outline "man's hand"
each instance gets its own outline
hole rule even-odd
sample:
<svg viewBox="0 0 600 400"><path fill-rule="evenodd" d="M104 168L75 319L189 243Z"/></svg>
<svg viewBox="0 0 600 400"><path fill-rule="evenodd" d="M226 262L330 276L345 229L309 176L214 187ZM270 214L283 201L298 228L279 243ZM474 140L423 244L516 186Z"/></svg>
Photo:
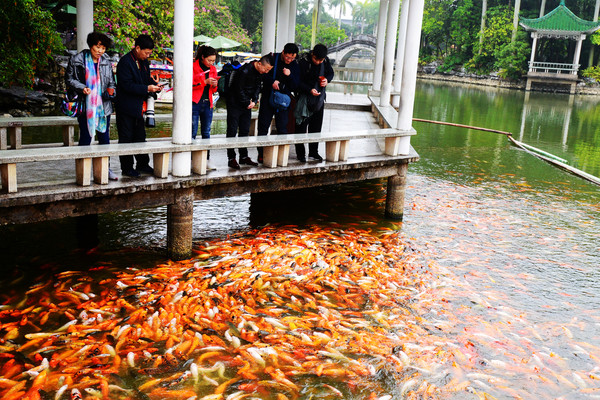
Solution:
<svg viewBox="0 0 600 400"><path fill-rule="evenodd" d="M326 78L322 78L320 81L320 86L322 87L326 87L328 83L328 80Z"/></svg>
<svg viewBox="0 0 600 400"><path fill-rule="evenodd" d="M247 108L247 109L251 109L257 104L254 102L252 100Z"/></svg>
<svg viewBox="0 0 600 400"><path fill-rule="evenodd" d="M314 96L319 96L321 93L317 91L317 90L313 88L311 91L311 94Z"/></svg>
<svg viewBox="0 0 600 400"><path fill-rule="evenodd" d="M275 80L272 85L272 88L275 90L280 90L279 85L280 82L277 80Z"/></svg>
<svg viewBox="0 0 600 400"><path fill-rule="evenodd" d="M162 89L162 87L157 85L149 85L148 87L148 91L149 93L160 92Z"/></svg>
<svg viewBox="0 0 600 400"><path fill-rule="evenodd" d="M285 76L289 76L291 74L291 70L287 68L283 68L283 70L282 71Z"/></svg>

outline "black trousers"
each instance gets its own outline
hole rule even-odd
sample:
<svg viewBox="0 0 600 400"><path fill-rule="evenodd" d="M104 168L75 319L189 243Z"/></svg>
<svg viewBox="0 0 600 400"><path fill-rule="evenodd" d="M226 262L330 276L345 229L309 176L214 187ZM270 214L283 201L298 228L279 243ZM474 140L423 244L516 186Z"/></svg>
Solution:
<svg viewBox="0 0 600 400"><path fill-rule="evenodd" d="M324 114L324 106L300 124L296 124L295 133L299 134L321 132ZM295 146L297 157L304 157L306 156L304 144L296 144ZM308 143L309 152L309 156L313 155L318 153L318 142Z"/></svg>
<svg viewBox="0 0 600 400"><path fill-rule="evenodd" d="M227 126L226 137L247 137L249 133L251 121L251 109L243 108L237 105L227 101ZM239 148L239 155L240 159L248 156L248 152L247 148ZM230 160L236 158L236 154L235 149L227 149L227 155Z"/></svg>
<svg viewBox="0 0 600 400"><path fill-rule="evenodd" d="M268 134L268 130L272 120L275 115L275 119L277 134L288 134L288 110L277 110L270 106L268 99L263 99L260 105L258 119L258 128L257 132L258 136L263 136ZM257 147L259 157L263 155L263 147Z"/></svg>
<svg viewBox="0 0 600 400"><path fill-rule="evenodd" d="M126 115L122 112L118 112L116 116L116 124L117 126L119 143L129 143L146 142L146 134L143 116L135 117ZM130 155L121 156L119 155L122 171L128 171L133 170L134 160L134 156ZM138 169L149 165L149 154L139 154L135 156Z"/></svg>

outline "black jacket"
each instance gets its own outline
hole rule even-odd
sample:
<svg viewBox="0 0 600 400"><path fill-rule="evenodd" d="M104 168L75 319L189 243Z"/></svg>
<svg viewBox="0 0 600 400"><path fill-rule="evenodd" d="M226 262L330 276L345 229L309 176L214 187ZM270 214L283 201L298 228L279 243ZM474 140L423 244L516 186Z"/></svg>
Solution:
<svg viewBox="0 0 600 400"><path fill-rule="evenodd" d="M117 66L117 88L116 109L117 113L121 113L127 115L140 118L142 115L143 102L149 97L148 86L156 83L150 76L149 62L147 60L139 61L139 69L132 50L121 58Z"/></svg>
<svg viewBox="0 0 600 400"><path fill-rule="evenodd" d="M263 80L262 99L268 99L271 93L273 82L277 79L280 83L280 92L290 95L297 90L300 79L300 74L298 62L295 60L289 64L285 64L281 57L281 53L278 53L273 56L277 58L277 69L275 78L273 77L274 73L273 70L263 75ZM283 75L283 68L287 68L291 71L289 76ZM275 63L273 66L275 70Z"/></svg>
<svg viewBox="0 0 600 400"><path fill-rule="evenodd" d="M227 93L227 105L233 105L240 108L247 108L251 102L257 102L262 86L262 75L258 72L254 66L254 62L250 62L245 64L233 73L231 85Z"/></svg>
<svg viewBox="0 0 600 400"><path fill-rule="evenodd" d="M325 92L325 88L319 87L319 77L321 74L321 65L316 65L312 63L311 52L303 54L299 59L300 80L298 93L309 94L312 89L316 89L320 92ZM329 59L326 57L322 64L323 66L323 75L330 83L334 76L334 72Z"/></svg>

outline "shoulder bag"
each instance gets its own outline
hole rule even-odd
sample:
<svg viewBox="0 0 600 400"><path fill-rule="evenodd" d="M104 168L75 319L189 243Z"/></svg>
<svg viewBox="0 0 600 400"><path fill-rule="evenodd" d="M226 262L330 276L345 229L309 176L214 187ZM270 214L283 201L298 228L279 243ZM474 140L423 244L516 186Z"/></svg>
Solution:
<svg viewBox="0 0 600 400"><path fill-rule="evenodd" d="M291 100L290 96L277 90L272 89L271 94L269 100L269 104L278 111L281 110L287 110L291 104ZM279 57L279 53L275 58L275 65L273 69L274 70L273 77L274 81L276 79L277 65L277 61Z"/></svg>

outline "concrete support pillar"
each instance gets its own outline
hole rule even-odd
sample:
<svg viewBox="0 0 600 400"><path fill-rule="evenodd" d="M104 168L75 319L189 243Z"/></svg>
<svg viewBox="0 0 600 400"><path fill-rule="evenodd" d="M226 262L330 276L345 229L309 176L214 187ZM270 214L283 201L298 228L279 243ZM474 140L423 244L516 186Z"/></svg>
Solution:
<svg viewBox="0 0 600 400"><path fill-rule="evenodd" d="M404 59L406 43L406 39L408 20L408 15L410 4L410 0L403 0L402 3L398 34L398 43L396 57L394 81L394 85L393 86L394 92L399 93L401 89L402 77L404 66ZM400 94L396 95L392 95L392 106L398 109L400 101Z"/></svg>
<svg viewBox="0 0 600 400"><path fill-rule="evenodd" d="M586 37L585 35L580 35L580 36L577 41L576 46L573 63L573 68L575 71L571 74L577 74L577 70L579 69L579 64L582 45L582 44Z"/></svg>
<svg viewBox="0 0 600 400"><path fill-rule="evenodd" d="M270 52L275 52L275 42L276 24L276 20L277 0L264 0L263 7L263 28L262 45L261 54L266 54Z"/></svg>
<svg viewBox="0 0 600 400"><path fill-rule="evenodd" d="M389 5L388 16L386 26L386 34L384 50L383 76L381 88L380 101L380 106L389 105L390 103L395 60L394 55L396 48L396 38L398 27L398 16L400 8L400 0L389 0Z"/></svg>
<svg viewBox="0 0 600 400"><path fill-rule="evenodd" d="M85 0L77 0L76 3L77 13L76 17L77 31L77 51L79 52L83 50L88 48L86 40L88 34L94 30L93 1Z"/></svg>
<svg viewBox="0 0 600 400"><path fill-rule="evenodd" d="M533 41L532 44L532 50L530 58L529 68L528 71L531 72L533 71L533 62L534 64L536 50L537 44L538 35L534 32L532 34Z"/></svg>
<svg viewBox="0 0 600 400"><path fill-rule="evenodd" d="M192 87L193 69L194 0L175 0L174 7L174 56L173 63L174 67L173 80L174 84L172 144L187 144L191 143L192 94L190 88ZM173 176L183 177L191 175L191 152L173 153L172 170Z"/></svg>
<svg viewBox="0 0 600 400"><path fill-rule="evenodd" d="M279 0L277 12L277 27L276 48L276 52L281 52L284 46L288 41L289 19L289 14L290 0Z"/></svg>
<svg viewBox="0 0 600 400"><path fill-rule="evenodd" d="M402 220L405 200L406 180L408 167L407 163L399 165L398 174L388 177L387 186L385 217L394 220Z"/></svg>
<svg viewBox="0 0 600 400"><path fill-rule="evenodd" d="M380 0L380 4L376 44L376 53L374 71L373 83L372 90L379 92L381 89L384 55L385 36L386 30L387 15L389 0Z"/></svg>
<svg viewBox="0 0 600 400"><path fill-rule="evenodd" d="M290 0L289 9L289 16L288 21L289 25L288 30L288 42L296 43L295 42L295 30L296 26L297 4L297 0Z"/></svg>
<svg viewBox="0 0 600 400"><path fill-rule="evenodd" d="M409 9L406 46L405 53L405 59L402 80L402 85L398 115L397 129L409 130L412 126L412 122L418 64L418 58L421 36L421 32L424 4L424 0L411 0Z"/></svg>
<svg viewBox="0 0 600 400"><path fill-rule="evenodd" d="M176 191L174 195L175 200L173 204L168 205L167 216L167 249L169 257L175 260L182 260L190 257L192 253L193 223L193 212L194 192L194 188L187 188Z"/></svg>

